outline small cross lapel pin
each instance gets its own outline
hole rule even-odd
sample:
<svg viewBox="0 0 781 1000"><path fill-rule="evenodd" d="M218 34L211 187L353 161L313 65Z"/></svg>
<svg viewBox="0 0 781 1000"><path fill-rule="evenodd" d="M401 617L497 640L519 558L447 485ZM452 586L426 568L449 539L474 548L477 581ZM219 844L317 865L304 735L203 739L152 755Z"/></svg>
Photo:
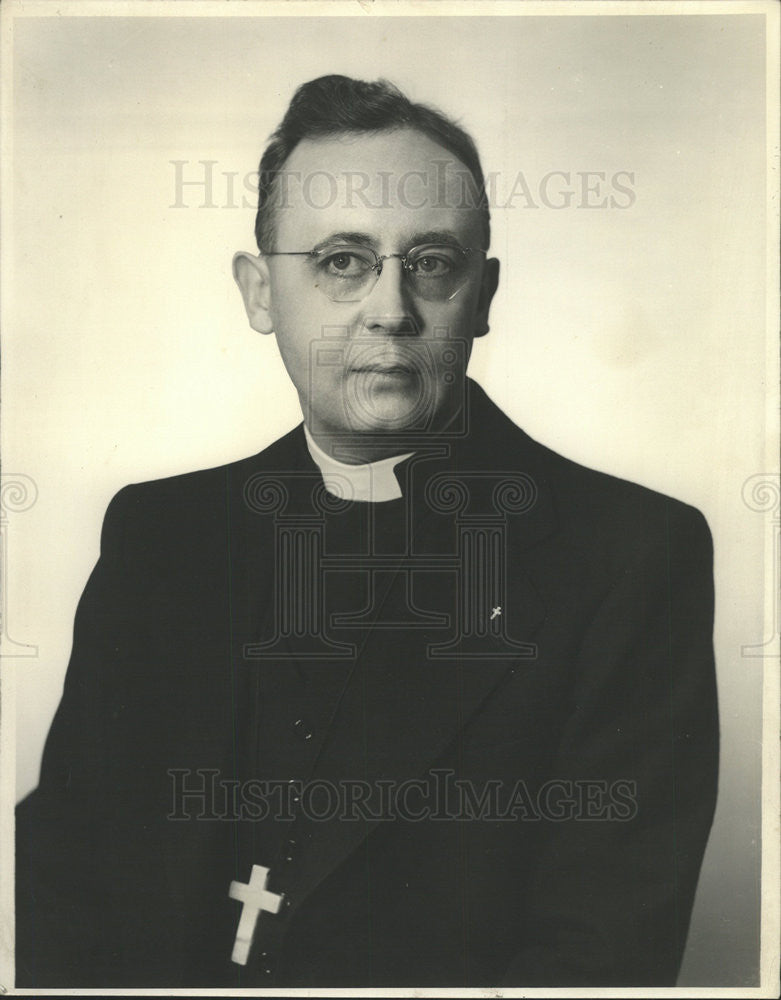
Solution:
<svg viewBox="0 0 781 1000"><path fill-rule="evenodd" d="M231 961L241 965L247 964L258 917L261 911L278 913L284 894L274 894L266 889L269 869L258 865L253 865L249 883L231 882L228 896L243 903L242 911L237 930Z"/></svg>

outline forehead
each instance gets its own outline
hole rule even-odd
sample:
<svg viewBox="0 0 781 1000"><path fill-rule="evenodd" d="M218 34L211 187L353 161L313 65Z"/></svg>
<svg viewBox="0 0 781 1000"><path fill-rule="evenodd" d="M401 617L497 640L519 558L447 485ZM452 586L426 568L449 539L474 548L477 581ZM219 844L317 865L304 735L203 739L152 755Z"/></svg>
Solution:
<svg viewBox="0 0 781 1000"><path fill-rule="evenodd" d="M480 246L482 218L478 206L478 189L467 167L448 150L414 128L377 133L347 133L331 137L303 140L293 151L278 178L275 210L277 242L280 249L308 249L330 234L344 232L367 233L381 250L396 250L420 234L434 232L450 233L466 245ZM301 246L287 246L294 241Z"/></svg>

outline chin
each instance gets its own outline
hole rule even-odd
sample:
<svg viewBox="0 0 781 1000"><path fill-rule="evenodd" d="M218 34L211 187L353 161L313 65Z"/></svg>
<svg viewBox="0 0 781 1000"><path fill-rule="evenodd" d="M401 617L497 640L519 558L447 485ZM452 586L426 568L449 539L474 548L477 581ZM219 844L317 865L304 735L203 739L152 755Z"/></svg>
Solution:
<svg viewBox="0 0 781 1000"><path fill-rule="evenodd" d="M391 400L382 398L373 400L370 409L363 407L363 411L353 415L353 420L349 421L352 429L360 433L383 434L389 435L416 432L424 432L431 428L433 413L432 406L421 405L421 401L417 399Z"/></svg>
<svg viewBox="0 0 781 1000"><path fill-rule="evenodd" d="M438 425L443 402L434 388L424 386L416 379L413 384L405 386L395 386L378 379L367 379L355 384L345 400L345 425L356 433L385 434L424 433Z"/></svg>

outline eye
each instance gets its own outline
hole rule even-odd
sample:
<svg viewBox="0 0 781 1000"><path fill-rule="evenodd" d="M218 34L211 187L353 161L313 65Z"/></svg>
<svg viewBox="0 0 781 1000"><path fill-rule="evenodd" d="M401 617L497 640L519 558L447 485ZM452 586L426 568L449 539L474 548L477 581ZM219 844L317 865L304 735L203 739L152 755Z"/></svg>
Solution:
<svg viewBox="0 0 781 1000"><path fill-rule="evenodd" d="M435 249L429 249L416 255L410 262L410 270L422 277L435 278L448 276L458 269L460 262L456 251L451 251L444 247Z"/></svg>
<svg viewBox="0 0 781 1000"><path fill-rule="evenodd" d="M334 249L323 254L319 263L320 267L329 275L342 278L359 277L367 273L374 265L374 259L365 253L349 249Z"/></svg>

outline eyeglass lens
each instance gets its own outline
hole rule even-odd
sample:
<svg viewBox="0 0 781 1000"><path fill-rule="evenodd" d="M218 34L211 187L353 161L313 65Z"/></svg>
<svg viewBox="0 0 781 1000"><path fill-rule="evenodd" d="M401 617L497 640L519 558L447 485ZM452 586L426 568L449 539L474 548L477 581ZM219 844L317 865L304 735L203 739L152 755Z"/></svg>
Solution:
<svg viewBox="0 0 781 1000"><path fill-rule="evenodd" d="M332 300L344 302L361 300L367 296L378 280L388 258L379 258L369 249L363 246L339 245L319 251L313 258L317 287ZM461 248L444 244L417 247L403 255L388 255L394 257L401 257L403 278L417 297L429 301L444 301L454 296L465 284L469 276L469 253Z"/></svg>

